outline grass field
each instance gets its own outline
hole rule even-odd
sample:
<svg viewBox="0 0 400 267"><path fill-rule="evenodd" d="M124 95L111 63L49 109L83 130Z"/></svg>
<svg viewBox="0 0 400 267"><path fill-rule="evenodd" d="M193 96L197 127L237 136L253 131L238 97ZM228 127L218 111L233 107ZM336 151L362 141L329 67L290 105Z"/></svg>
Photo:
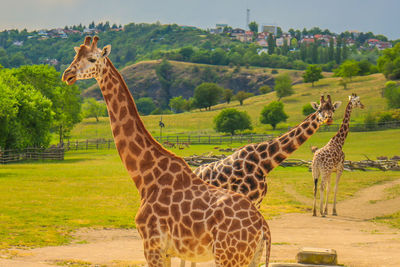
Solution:
<svg viewBox="0 0 400 267"><path fill-rule="evenodd" d="M381 95L381 90L384 86L386 80L382 74L375 74L370 76L358 77L354 77L352 82L348 86L348 90L343 90L343 87L339 85L340 78L326 78L316 82L314 88L309 84L300 84L294 85L295 95L281 99L285 105L285 111L289 117L286 123L278 124L278 128L285 128L296 125L306 117L301 113L303 105L313 101L319 101L319 95L323 93L332 95L333 101L342 101L343 105L336 111L334 118L336 123L340 124L342 120L345 108L348 101L348 96L352 93L357 93L365 106L364 110L357 109L352 112L351 122L363 122L364 117L369 113L387 109L385 100ZM213 128L213 123L212 118L218 114L221 110L228 107L240 110L245 111L250 115L253 126L253 132L260 133L272 132L270 125L264 125L259 122L260 113L263 107L273 101L277 100L275 91L267 94L255 96L245 100L243 106L240 106L238 101L233 101L229 104L220 104L213 107L211 111L195 111L178 114L163 115L163 121L166 126L163 131L166 134L174 135L181 134L190 135L207 134L217 134ZM71 139L112 138L108 118L101 118L99 123L96 123L94 119L86 119L75 127L71 134ZM142 117L147 128L153 135L159 135L159 130L158 123L160 119L160 115L151 115Z"/></svg>
<svg viewBox="0 0 400 267"><path fill-rule="evenodd" d="M0 237L0 248L8 248L13 246L30 247L57 245L71 242L70 232L82 227L104 228L128 228L135 227L134 219L139 203L139 197L133 182L129 178L115 150L92 151L88 152L68 152L64 161L42 163L38 162L4 165L0 167ZM312 197L312 183L311 174L305 167L285 168L278 167L268 176L268 194L262 205L261 211L267 218L289 212L309 212L310 208L296 201L294 197L285 190L288 186L304 196ZM349 159L362 159L364 153L372 158L379 155L392 155L400 151L398 138L400 130L350 134L345 149ZM362 172L344 172L341 180L339 200L347 199L359 190L377 183L400 178L398 172L384 172L378 171ZM332 133L318 133L295 153L292 158L312 159L309 145L322 145L331 137ZM184 150L175 149L174 152L182 156L211 152L218 153L214 145L197 145ZM395 214L378 220L400 228L400 216ZM397 187L387 193L392 197L400 193Z"/></svg>

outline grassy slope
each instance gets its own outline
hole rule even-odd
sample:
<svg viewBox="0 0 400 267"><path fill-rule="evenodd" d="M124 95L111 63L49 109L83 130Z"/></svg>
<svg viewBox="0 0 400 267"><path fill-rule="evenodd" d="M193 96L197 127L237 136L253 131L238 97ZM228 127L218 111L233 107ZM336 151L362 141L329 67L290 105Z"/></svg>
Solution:
<svg viewBox="0 0 400 267"><path fill-rule="evenodd" d="M285 110L289 117L286 123L281 123L278 127L294 126L303 120L305 116L301 112L303 106L308 103L314 101L319 101L319 97L320 93L329 94L332 96L333 101L342 101L343 105L336 111L335 118L335 123L341 123L344 112L344 108L348 101L348 96L353 92L358 94L366 107L364 110L354 110L352 117L352 122L362 122L366 114L386 109L385 99L381 97L381 90L384 86L385 80L384 76L380 74L375 74L364 77L357 77L353 78L353 82L348 85L349 90L344 90L339 84L340 78L325 78L316 83L313 89L310 84L298 84L294 86L295 94L289 97L284 98ZM163 133L172 135L181 134L217 134L213 128L212 118L218 114L222 109L228 107L246 111L251 117L255 133L260 133L271 132L270 126L259 123L259 115L263 107L273 101L277 99L274 91L265 95L260 95L252 97L244 101L244 105L240 106L238 101L234 101L229 104L220 104L213 107L211 111L200 111L196 110L189 113L164 115L163 120L166 126ZM111 133L109 125L108 118L102 118L100 123L96 124L93 119L87 119L75 127L72 132L72 139L83 138L111 138ZM158 115L142 116L146 126L154 136L159 134L158 122L161 117Z"/></svg>

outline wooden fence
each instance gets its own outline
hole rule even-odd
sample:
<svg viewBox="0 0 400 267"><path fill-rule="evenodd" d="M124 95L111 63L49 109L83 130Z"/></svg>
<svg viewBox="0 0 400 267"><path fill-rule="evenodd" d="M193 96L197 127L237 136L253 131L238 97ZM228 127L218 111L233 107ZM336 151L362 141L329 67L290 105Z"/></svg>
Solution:
<svg viewBox="0 0 400 267"><path fill-rule="evenodd" d="M195 144L209 144L216 145L238 143L258 143L263 141L272 139L274 135L270 134L266 134L262 135L256 134L252 134L250 135L219 136L169 136L155 137L155 139L166 147L170 148L173 147L187 146ZM65 151L74 150L79 150L102 149L115 149L114 139L97 139L75 140L68 140L63 144Z"/></svg>
<svg viewBox="0 0 400 267"><path fill-rule="evenodd" d="M52 147L47 149L41 148L28 148L24 149L6 150L0 150L0 164L5 164L14 162L18 162L28 160L64 160L64 148Z"/></svg>

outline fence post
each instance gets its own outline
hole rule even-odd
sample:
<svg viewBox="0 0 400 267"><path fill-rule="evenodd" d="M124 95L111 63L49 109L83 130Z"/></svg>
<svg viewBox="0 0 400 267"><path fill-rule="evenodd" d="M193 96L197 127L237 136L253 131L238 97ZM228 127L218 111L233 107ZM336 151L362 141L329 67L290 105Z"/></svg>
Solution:
<svg viewBox="0 0 400 267"><path fill-rule="evenodd" d="M78 140L76 140L76 150L78 150Z"/></svg>
<svg viewBox="0 0 400 267"><path fill-rule="evenodd" d="M108 139L108 149L110 149L110 141L112 140Z"/></svg>
<svg viewBox="0 0 400 267"><path fill-rule="evenodd" d="M179 142L179 136L177 134L177 140L176 141L178 146Z"/></svg>
<svg viewBox="0 0 400 267"><path fill-rule="evenodd" d="M86 150L88 150L88 138L86 141Z"/></svg>
<svg viewBox="0 0 400 267"><path fill-rule="evenodd" d="M233 135L231 135L231 145L233 142Z"/></svg>
<svg viewBox="0 0 400 267"><path fill-rule="evenodd" d="M190 135L188 135L188 144L192 143L190 141Z"/></svg>
<svg viewBox="0 0 400 267"><path fill-rule="evenodd" d="M253 143L253 134L250 135L251 139L250 137L251 143Z"/></svg>

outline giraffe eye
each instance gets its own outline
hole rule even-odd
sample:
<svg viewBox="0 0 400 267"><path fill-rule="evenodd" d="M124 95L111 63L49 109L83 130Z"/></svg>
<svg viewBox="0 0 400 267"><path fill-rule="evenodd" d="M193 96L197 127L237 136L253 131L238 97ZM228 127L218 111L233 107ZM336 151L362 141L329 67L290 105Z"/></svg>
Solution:
<svg viewBox="0 0 400 267"><path fill-rule="evenodd" d="M88 61L92 63L96 62L96 59L92 58L89 58Z"/></svg>

